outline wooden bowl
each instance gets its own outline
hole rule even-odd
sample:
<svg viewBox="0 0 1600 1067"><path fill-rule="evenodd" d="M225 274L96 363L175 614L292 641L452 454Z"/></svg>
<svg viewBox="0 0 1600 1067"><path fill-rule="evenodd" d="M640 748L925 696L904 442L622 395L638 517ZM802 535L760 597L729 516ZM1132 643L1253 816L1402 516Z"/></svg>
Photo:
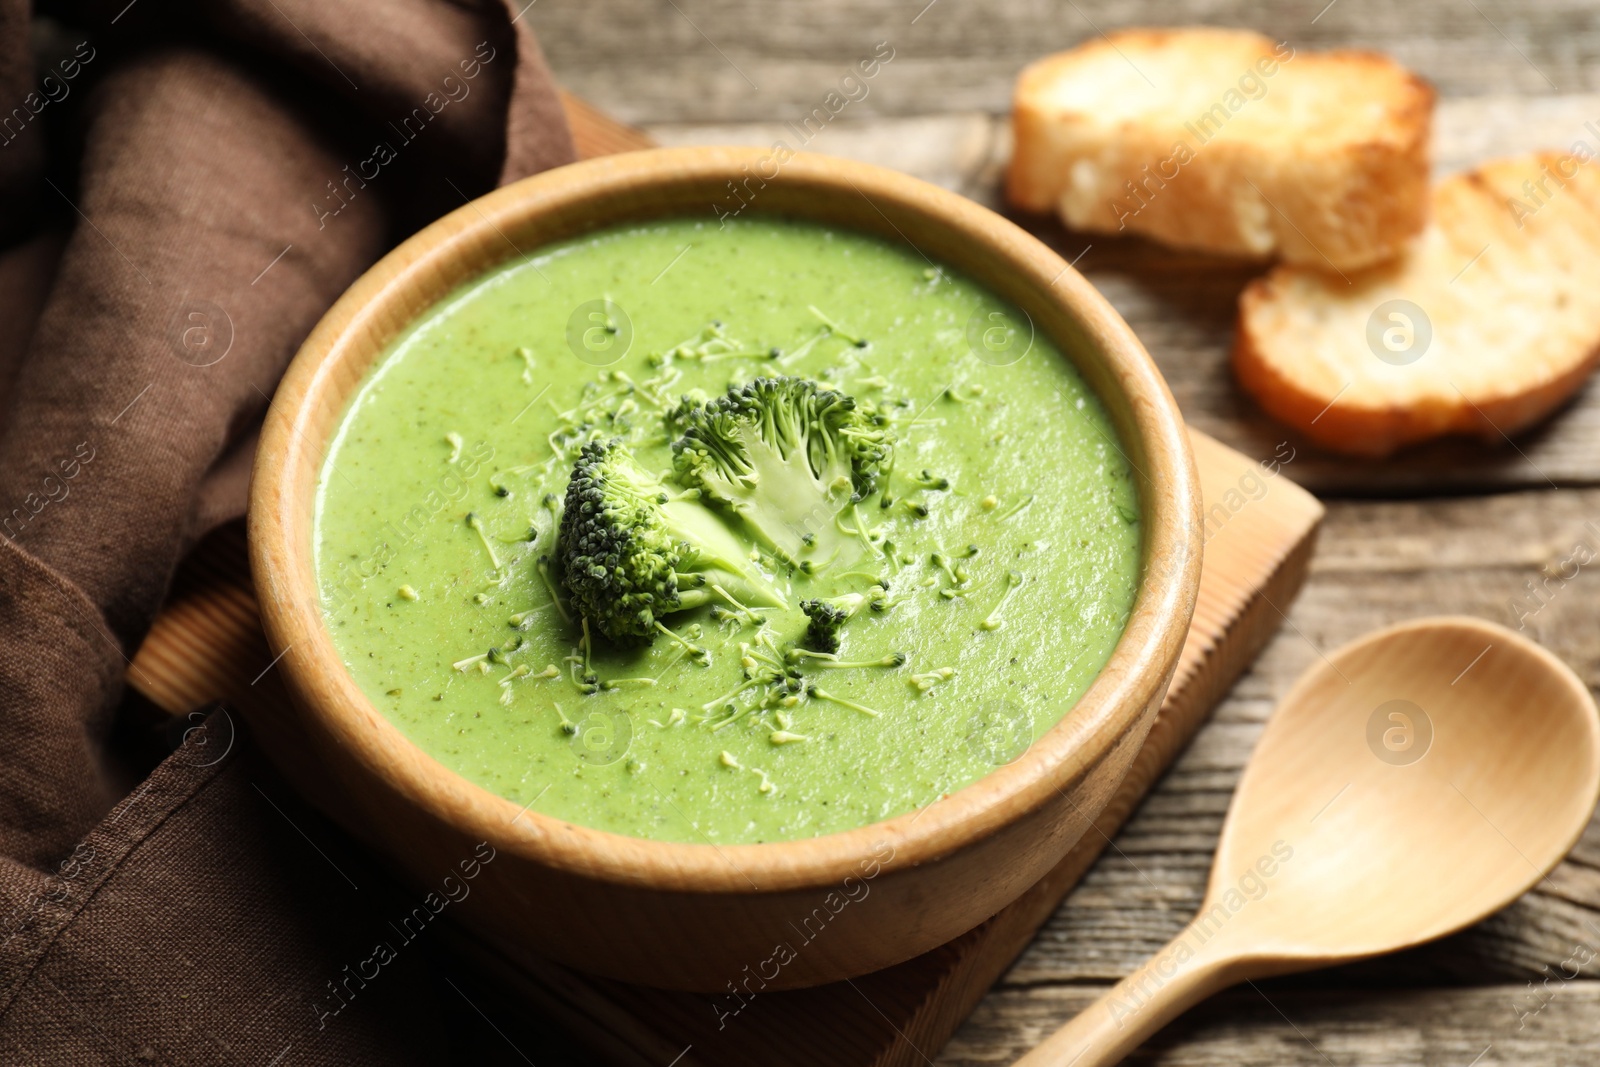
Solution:
<svg viewBox="0 0 1600 1067"><path fill-rule="evenodd" d="M267 636L296 706L250 724L259 740L301 791L348 828L391 857L423 891L493 849L452 914L512 951L528 950L584 970L654 986L725 992L810 986L881 969L939 946L999 911L1055 865L1107 802L1142 744L1175 668L1193 611L1201 559L1199 491L1184 426L1163 380L1138 340L1102 297L1055 253L1013 224L967 199L887 169L801 153L781 164L757 148L694 148L645 151L577 163L502 188L433 223L374 265L328 312L295 357L268 412L255 471L249 520L250 554ZM590 829L525 810L449 771L413 744L372 705L347 672L324 624L314 581L312 542L314 491L327 444L357 384L395 336L450 291L521 252L621 221L710 212L727 198L730 180L754 195L750 210L791 215L905 241L1015 302L1072 360L1109 409L1138 480L1144 512L1144 576L1125 631L1100 675L1073 709L1014 762L921 810L859 829L806 840L725 847L643 840Z"/></svg>

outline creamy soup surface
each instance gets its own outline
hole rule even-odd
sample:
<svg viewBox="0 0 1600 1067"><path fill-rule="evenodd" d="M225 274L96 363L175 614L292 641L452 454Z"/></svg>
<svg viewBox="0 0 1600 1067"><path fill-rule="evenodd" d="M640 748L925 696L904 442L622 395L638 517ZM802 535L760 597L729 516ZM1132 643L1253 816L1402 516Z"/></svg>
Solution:
<svg viewBox="0 0 1600 1067"><path fill-rule="evenodd" d="M547 248L495 270L433 307L391 345L349 405L322 470L314 534L325 621L351 674L377 707L432 758L519 805L577 824L657 840L727 844L797 839L858 827L924 806L1011 760L1073 708L1120 638L1136 593L1141 537L1137 489L1104 408L1072 366L1018 311L906 244L781 218L675 219L608 230ZM579 449L591 439L621 440L649 471L671 475L674 460L663 416L686 394L712 396L770 375L807 378L879 414L895 440L892 466L872 494L840 513L855 558L825 560L811 575L766 556L753 562L784 596L786 607L682 611L660 619L671 631L644 647L621 647L583 628L556 567L559 512ZM750 680L750 663L783 658L807 627L800 600L864 592L882 602L848 620L835 664L804 656L791 663L804 680L786 702Z"/></svg>

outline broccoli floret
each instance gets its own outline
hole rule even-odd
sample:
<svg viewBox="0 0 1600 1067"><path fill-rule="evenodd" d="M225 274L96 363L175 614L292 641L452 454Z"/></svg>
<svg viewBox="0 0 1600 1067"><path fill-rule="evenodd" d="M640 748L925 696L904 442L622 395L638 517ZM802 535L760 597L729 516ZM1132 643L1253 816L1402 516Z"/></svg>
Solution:
<svg viewBox="0 0 1600 1067"><path fill-rule="evenodd" d="M673 443L675 479L683 485L700 489L708 500L734 511L747 525L756 539L784 559L797 562L804 556L826 563L847 546L852 532L839 524L840 513L876 491L879 475L890 463L894 441L889 425L851 397L800 377L761 378L704 404L683 403L669 416L668 425L682 435Z"/></svg>
<svg viewBox="0 0 1600 1067"><path fill-rule="evenodd" d="M692 389L681 395L677 405L664 413L663 420L669 436L680 434L689 423L694 412L711 401L709 394L699 389Z"/></svg>
<svg viewBox="0 0 1600 1067"><path fill-rule="evenodd" d="M810 621L802 640L804 646L820 652L836 653L841 646L840 635L844 624L849 618L845 611L821 600L813 599L802 601L801 607Z"/></svg>
<svg viewBox="0 0 1600 1067"><path fill-rule="evenodd" d="M818 652L834 654L839 651L841 642L840 635L845 623L864 607L883 599L884 593L880 588L868 593L855 593L829 598L802 600L799 606L810 621L800 643L804 647Z"/></svg>
<svg viewBox="0 0 1600 1067"><path fill-rule="evenodd" d="M581 450L570 479L562 512L557 551L562 581L579 613L608 638L623 644L645 643L655 638L658 617L704 605L722 597L765 606L782 606L783 600L748 560L748 550L714 512L692 499L695 494L669 493L656 477L641 467L620 440L590 442Z"/></svg>

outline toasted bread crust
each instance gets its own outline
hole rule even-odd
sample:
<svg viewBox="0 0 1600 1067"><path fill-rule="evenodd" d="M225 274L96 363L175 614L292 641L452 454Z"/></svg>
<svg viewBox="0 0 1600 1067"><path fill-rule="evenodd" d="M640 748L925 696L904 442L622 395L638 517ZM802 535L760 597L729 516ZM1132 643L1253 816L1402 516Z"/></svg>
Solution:
<svg viewBox="0 0 1600 1067"><path fill-rule="evenodd" d="M1009 202L1028 211L1055 210L1076 230L1141 233L1177 246L1252 258L1280 256L1287 261L1351 270L1389 257L1425 224L1433 89L1386 57L1357 50L1299 54L1258 34L1228 29L1126 30L1037 61L1019 75L1012 114L1014 149L1005 184Z"/></svg>
<svg viewBox="0 0 1600 1067"><path fill-rule="evenodd" d="M1579 389L1600 359L1600 159L1543 153L1496 162L1441 182L1433 192L1434 222L1395 261L1348 278L1282 265L1249 285L1242 295L1232 366L1241 385L1272 415L1327 449L1352 455L1380 458L1408 445L1447 435L1471 435L1496 444L1550 415ZM1408 299L1429 317L1432 341L1415 361L1392 367L1379 358L1363 324L1390 299Z"/></svg>

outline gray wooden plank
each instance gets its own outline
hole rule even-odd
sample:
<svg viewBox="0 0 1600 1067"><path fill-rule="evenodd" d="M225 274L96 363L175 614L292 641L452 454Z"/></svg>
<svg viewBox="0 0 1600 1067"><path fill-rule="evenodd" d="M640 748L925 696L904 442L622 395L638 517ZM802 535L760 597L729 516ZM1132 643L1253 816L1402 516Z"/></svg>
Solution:
<svg viewBox="0 0 1600 1067"><path fill-rule="evenodd" d="M1477 1067L1500 1064L1523 1064L1544 1067L1590 1067L1600 1042L1600 982L1580 979L1553 983L1543 1010L1530 1014L1537 1003L1523 984L1504 984L1477 988L1418 991L1375 988L1309 989L1291 979L1232 990L1185 1014L1134 1054L1128 1064L1160 1064L1164 1067ZM985 1002L937 1059L938 1067L986 1067L1009 1062L1102 992L1103 986L1057 986L1040 989L1000 991Z"/></svg>
<svg viewBox="0 0 1600 1067"><path fill-rule="evenodd" d="M897 55L859 108L868 115L914 115L938 110L1004 111L1017 69L1040 54L1072 46L1097 31L1130 26L1203 24L1248 26L1303 47L1361 47L1388 51L1435 83L1444 95L1575 93L1599 88L1600 26L1583 0L1476 0L1472 3L1409 4L1378 0L1300 0L1270 5L1238 0L1090 0L1066 4L1045 0L831 0L778 4L743 0L612 0L604 4L546 3L531 5L526 12L564 85L628 122L781 120L808 111L877 41L889 41Z"/></svg>

